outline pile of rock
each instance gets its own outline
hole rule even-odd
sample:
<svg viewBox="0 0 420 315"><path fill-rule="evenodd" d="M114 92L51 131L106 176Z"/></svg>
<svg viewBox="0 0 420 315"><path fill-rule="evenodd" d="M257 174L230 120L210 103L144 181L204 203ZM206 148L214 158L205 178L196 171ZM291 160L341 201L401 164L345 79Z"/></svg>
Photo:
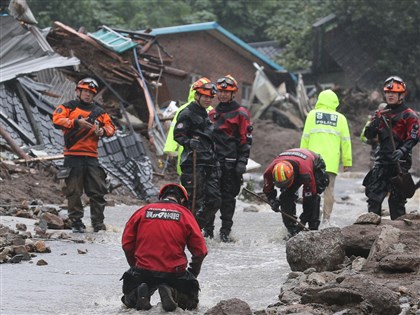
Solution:
<svg viewBox="0 0 420 315"><path fill-rule="evenodd" d="M354 224L343 228L329 228L317 231L302 232L287 241L286 248L287 259L292 271L281 288L278 302L254 313L241 301L237 299L223 301L205 313L208 315L237 314L229 311L239 307L247 314L263 315L270 314L355 315L367 314L380 315L420 315L420 212L407 214L394 221L382 219L381 217L371 213L361 215Z"/></svg>
<svg viewBox="0 0 420 315"><path fill-rule="evenodd" d="M60 217L56 208L50 207L35 206L31 207L24 204L17 206L0 208L1 215L7 215L38 220L35 224L33 232L29 231L25 223L16 223L16 230L0 223L0 263L18 263L22 261L28 261L37 256L36 253L51 253L50 247L46 246L45 240L50 239L69 239L70 237L67 233L62 231L64 229L70 229L71 224L69 220ZM42 260L37 262L42 265ZM56 232L50 230L62 230Z"/></svg>

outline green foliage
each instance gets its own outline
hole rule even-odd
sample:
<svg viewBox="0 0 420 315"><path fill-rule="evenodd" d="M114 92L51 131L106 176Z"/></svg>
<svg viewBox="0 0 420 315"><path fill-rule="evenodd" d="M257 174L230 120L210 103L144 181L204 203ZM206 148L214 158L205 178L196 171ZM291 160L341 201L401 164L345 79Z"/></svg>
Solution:
<svg viewBox="0 0 420 315"><path fill-rule="evenodd" d="M57 0L26 0L29 6L39 24L39 27L43 28L52 26L54 21L59 21L71 26L76 29L83 26L89 30L95 29L98 23L93 16L93 12L92 1L88 0L67 1Z"/></svg>
<svg viewBox="0 0 420 315"><path fill-rule="evenodd" d="M311 61L313 44L312 39L312 25L319 19L332 13L329 4L329 0L292 0L288 1L283 1L280 9L271 17L267 31L268 35L279 42L280 46L284 48L282 55L278 57L277 62L285 67L290 71L305 69L309 69Z"/></svg>
<svg viewBox="0 0 420 315"><path fill-rule="evenodd" d="M420 57L420 0L397 1L393 0L251 0L244 1L236 0L74 0L70 1L58 0L27 0L30 7L41 27L51 26L54 21L60 21L76 29L83 25L88 31L93 31L101 25L131 30L137 30L204 22L215 21L246 42L254 42L268 40L277 40L284 49L276 61L290 71L308 69L311 65L313 45L312 24L333 12L337 17L338 21L358 44L377 59L376 68L382 72L401 75L412 85L420 87L420 66L416 65Z"/></svg>
<svg viewBox="0 0 420 315"><path fill-rule="evenodd" d="M252 42L268 40L265 30L268 26L269 17L276 11L280 9L280 5L279 1L273 1L267 0L255 1L221 0L212 0L208 9L213 11L217 18L216 21L225 28L246 42Z"/></svg>
<svg viewBox="0 0 420 315"><path fill-rule="evenodd" d="M420 1L416 0L405 1L397 3L390 0L376 1L371 1L355 0L351 1L341 0L335 0L335 11L341 24L345 25L347 30L364 49L377 58L376 69L382 73L401 75L412 87L411 91L420 90L420 66L418 66L418 60L420 60Z"/></svg>

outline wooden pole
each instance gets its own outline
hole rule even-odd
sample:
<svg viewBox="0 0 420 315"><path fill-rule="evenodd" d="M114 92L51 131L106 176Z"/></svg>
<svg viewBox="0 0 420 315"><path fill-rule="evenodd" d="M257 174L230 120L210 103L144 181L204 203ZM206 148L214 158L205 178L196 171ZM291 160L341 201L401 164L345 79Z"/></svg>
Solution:
<svg viewBox="0 0 420 315"><path fill-rule="evenodd" d="M194 216L195 216L196 210L196 206L197 180L197 153L196 149L193 149L193 191L192 202L191 211Z"/></svg>
<svg viewBox="0 0 420 315"><path fill-rule="evenodd" d="M32 158L30 156L29 159L25 160L25 159L14 160L13 162L18 164L20 163L31 162L46 161L55 160L64 159L64 155L59 155L55 156L48 156Z"/></svg>

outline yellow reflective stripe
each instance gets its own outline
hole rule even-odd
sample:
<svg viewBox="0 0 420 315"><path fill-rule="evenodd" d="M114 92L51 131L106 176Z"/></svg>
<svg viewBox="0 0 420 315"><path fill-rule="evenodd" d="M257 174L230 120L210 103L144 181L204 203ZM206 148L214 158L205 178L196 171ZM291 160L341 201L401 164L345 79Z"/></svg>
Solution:
<svg viewBox="0 0 420 315"><path fill-rule="evenodd" d="M340 136L340 132L334 129L323 129L319 128L321 129L312 129L310 132L310 134L323 133L327 133L332 134L338 136ZM309 136L310 135L306 136L309 137Z"/></svg>

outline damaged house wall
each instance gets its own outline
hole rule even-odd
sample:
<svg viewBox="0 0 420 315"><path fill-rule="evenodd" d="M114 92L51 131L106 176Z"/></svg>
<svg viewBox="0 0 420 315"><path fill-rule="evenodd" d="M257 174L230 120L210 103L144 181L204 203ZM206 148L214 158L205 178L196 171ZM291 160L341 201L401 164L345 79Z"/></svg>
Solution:
<svg viewBox="0 0 420 315"><path fill-rule="evenodd" d="M57 54L44 37L36 27L21 23L9 16L1 16L0 20L2 25L0 59L1 67L0 97L2 104L0 119L1 126L18 146L24 148L34 156L42 149L48 155L55 155L62 152L63 142L61 131L54 128L51 121L52 112L57 105L74 98L75 82L82 77L89 76L98 78L104 82L96 100L104 106L107 111L114 111L118 117L120 110L124 112L128 128L121 130L112 138L101 141L99 145L99 161L109 173L128 186L136 197L144 199L156 197L157 191L152 183L153 165L149 152L140 135L133 130L125 107L133 107L135 114L148 121L144 132L150 136L150 126L155 129L156 115L151 115L145 92L147 84L146 79L151 79L153 72L143 65L145 70L139 75L135 66L117 54L104 48L94 41L83 41L77 32L61 24L61 28L65 28L63 39L54 38L51 42L61 47L60 51L64 56ZM8 149L8 143L1 137L0 145ZM84 51L73 50L72 45L81 46ZM130 102L125 97L137 101L136 105ZM78 59L79 55L90 59ZM55 162L60 166L60 161ZM144 61L138 63L149 63Z"/></svg>
<svg viewBox="0 0 420 315"><path fill-rule="evenodd" d="M187 71L190 75L181 80L177 79L172 76L166 77L166 82L171 93L171 99L158 98L161 104L169 100L181 100L186 101L190 86L198 76L205 76L214 81L227 74L231 74L238 82L239 86L238 101L244 105L248 105L250 90L254 80L255 69L253 66L254 61L259 64L269 71L278 72L287 72L286 70L228 31L215 22L207 22L205 23L200 23L152 29L151 34L154 35L161 45L167 48L176 57L173 61L173 66Z"/></svg>

